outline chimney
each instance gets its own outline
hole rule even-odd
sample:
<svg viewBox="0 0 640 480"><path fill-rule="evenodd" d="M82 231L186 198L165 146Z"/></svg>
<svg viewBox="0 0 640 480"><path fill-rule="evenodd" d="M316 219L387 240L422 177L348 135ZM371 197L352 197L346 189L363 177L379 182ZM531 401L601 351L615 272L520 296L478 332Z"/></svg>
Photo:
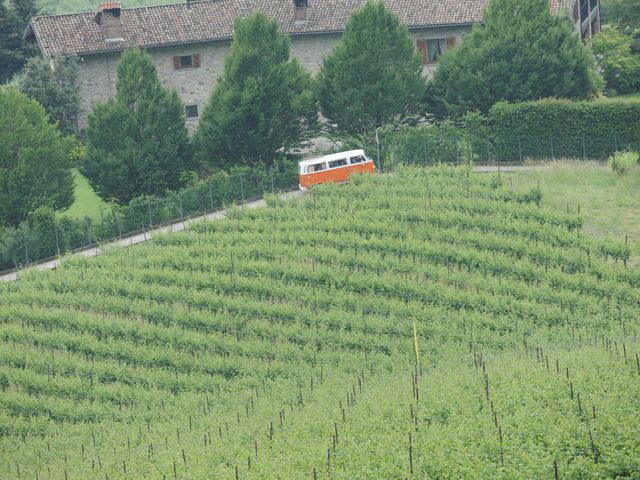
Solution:
<svg viewBox="0 0 640 480"><path fill-rule="evenodd" d="M308 0L294 0L294 26L301 26L306 24L308 20L307 16Z"/></svg>
<svg viewBox="0 0 640 480"><path fill-rule="evenodd" d="M105 39L108 41L124 41L124 33L121 20L121 6L120 2L108 2L100 4L100 11L96 16L96 21L102 28L105 35Z"/></svg>

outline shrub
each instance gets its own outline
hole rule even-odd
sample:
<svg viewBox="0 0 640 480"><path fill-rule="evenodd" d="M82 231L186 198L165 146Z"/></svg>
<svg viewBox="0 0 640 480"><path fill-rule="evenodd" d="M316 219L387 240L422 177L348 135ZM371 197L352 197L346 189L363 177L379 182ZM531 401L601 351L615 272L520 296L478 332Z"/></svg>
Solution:
<svg viewBox="0 0 640 480"><path fill-rule="evenodd" d="M620 175L623 175L629 172L633 166L637 164L640 155L636 152L628 151L626 152L615 152L608 160L609 165L614 172Z"/></svg>
<svg viewBox="0 0 640 480"><path fill-rule="evenodd" d="M566 100L546 99L512 104L504 102L496 103L489 112L489 120L496 158L502 161L519 160L526 158L585 158L605 160L616 151L624 148L635 149L640 148L640 102L613 100L574 102Z"/></svg>

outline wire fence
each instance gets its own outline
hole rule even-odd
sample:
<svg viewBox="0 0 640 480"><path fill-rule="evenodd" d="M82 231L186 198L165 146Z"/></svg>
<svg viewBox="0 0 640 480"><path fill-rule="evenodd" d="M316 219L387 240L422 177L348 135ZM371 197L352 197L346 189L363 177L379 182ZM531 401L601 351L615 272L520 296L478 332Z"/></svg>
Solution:
<svg viewBox="0 0 640 480"><path fill-rule="evenodd" d="M17 270L28 265L55 258L66 253L82 250L182 221L219 210L230 204L247 202L297 187L298 183L297 169L291 164L264 172L252 172L247 168L230 174L220 173L196 185L177 192L170 192L164 197L146 196L134 198L127 206L112 206L100 212L101 219L97 222L89 218L77 219L63 215L59 216L49 210L37 211L17 228L0 228L0 272Z"/></svg>

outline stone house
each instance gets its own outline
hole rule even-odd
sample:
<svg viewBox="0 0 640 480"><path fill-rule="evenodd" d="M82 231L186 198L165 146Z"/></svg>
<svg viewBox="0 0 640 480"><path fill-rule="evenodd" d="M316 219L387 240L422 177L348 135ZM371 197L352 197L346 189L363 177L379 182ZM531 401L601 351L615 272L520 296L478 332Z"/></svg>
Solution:
<svg viewBox="0 0 640 480"><path fill-rule="evenodd" d="M223 74L225 56L229 50L235 18L248 16L259 9L278 22L281 31L291 37L291 55L312 73L317 72L325 55L337 44L351 14L363 5L365 0L211 0L195 1L187 0L183 3L134 8L122 8L120 2L101 3L98 12L33 17L25 34L26 38L36 42L45 58L63 54L76 54L80 60L79 82L81 102L80 126L85 126L88 112L97 101L104 100L115 94L116 65L122 50L134 47L144 48L154 59L162 83L177 90L185 105L185 111L190 130L194 127L218 78ZM425 74L430 75L443 52L455 46L463 35L471 30L473 24L482 22L482 11L489 0L385 0L385 4L408 27L423 58ZM576 30L583 34L583 4L597 19L593 29L599 28L599 0L551 0L551 7L555 14L564 10L576 21ZM592 22L585 16L588 34L593 33Z"/></svg>

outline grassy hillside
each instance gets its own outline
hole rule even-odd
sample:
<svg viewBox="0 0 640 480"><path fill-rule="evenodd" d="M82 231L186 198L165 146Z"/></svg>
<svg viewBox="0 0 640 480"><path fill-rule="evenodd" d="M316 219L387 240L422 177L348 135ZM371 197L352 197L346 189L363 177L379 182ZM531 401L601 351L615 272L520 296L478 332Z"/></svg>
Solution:
<svg viewBox="0 0 640 480"><path fill-rule="evenodd" d="M88 217L95 221L101 221L100 210L105 209L109 206L104 202L99 197L90 186L87 179L75 168L72 171L75 186L74 190L75 198L74 202L68 209L63 212L66 215L77 218L83 218Z"/></svg>
<svg viewBox="0 0 640 480"><path fill-rule="evenodd" d="M464 169L402 169L392 176L357 178L349 185L318 187L300 202L269 201L270 207L257 210L232 209L227 220L201 224L187 232L169 235L137 248L115 249L96 259L70 259L54 273L27 273L18 283L0 285L0 478L220 478L263 479L552 478L556 469L559 478L637 478L640 473L640 423L640 369L637 308L640 303L640 271L622 266L630 251L621 244L604 244L583 234L581 216L538 206L539 191L499 185L494 176L474 176Z"/></svg>

